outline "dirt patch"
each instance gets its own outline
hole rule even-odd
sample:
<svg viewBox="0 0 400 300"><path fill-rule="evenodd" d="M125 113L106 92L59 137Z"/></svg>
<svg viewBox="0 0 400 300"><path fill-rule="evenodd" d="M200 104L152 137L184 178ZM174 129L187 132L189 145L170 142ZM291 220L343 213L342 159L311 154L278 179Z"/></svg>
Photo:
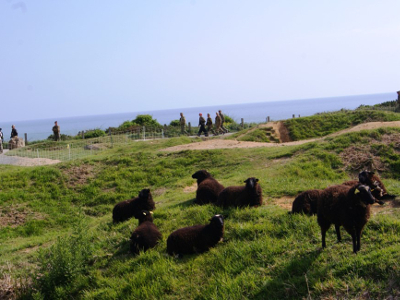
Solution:
<svg viewBox="0 0 400 300"><path fill-rule="evenodd" d="M339 154L347 170L358 171L363 169L376 170L381 172L387 169L384 163L381 161L378 147L373 146L380 145L386 145L393 144L395 149L400 152L400 134L395 133L390 135L386 134L381 137L381 140L377 140L373 139L369 144L365 145L351 146L347 148L341 153Z"/></svg>
<svg viewBox="0 0 400 300"><path fill-rule="evenodd" d="M19 205L10 205L12 206L7 206L0 208L0 227L4 227L9 226L13 228L25 224L28 218L33 219L44 219L44 216L38 213L34 212L33 212L25 206Z"/></svg>
<svg viewBox="0 0 400 300"><path fill-rule="evenodd" d="M11 300L18 299L20 294L27 291L31 289L32 283L31 279L27 278L19 279L13 277L16 267L11 265L9 262L7 265L0 268L0 299L4 299Z"/></svg>
<svg viewBox="0 0 400 300"><path fill-rule="evenodd" d="M343 152L339 154L344 164L346 170L357 171L365 169L372 170L385 171L385 166L382 162L379 156L376 155L371 149L371 145L361 145L359 146L353 146L346 148Z"/></svg>
<svg viewBox="0 0 400 300"><path fill-rule="evenodd" d="M291 211L292 207L292 204L295 198L296 197L288 196L284 196L278 199L274 199L271 201L272 203L277 205L286 210Z"/></svg>
<svg viewBox="0 0 400 300"><path fill-rule="evenodd" d="M196 182L194 183L190 186L186 186L183 190L184 193L191 193L196 192L197 188L197 184Z"/></svg>
<svg viewBox="0 0 400 300"><path fill-rule="evenodd" d="M159 196L165 193L168 189L164 187L161 187L156 189L152 192L153 197L154 196Z"/></svg>
<svg viewBox="0 0 400 300"><path fill-rule="evenodd" d="M95 171L95 167L91 165L87 165L83 164L85 165L73 166L72 166L67 169L63 169L63 173L68 179L68 185L71 187L79 185L83 185L87 183L89 179L94 178L96 173Z"/></svg>

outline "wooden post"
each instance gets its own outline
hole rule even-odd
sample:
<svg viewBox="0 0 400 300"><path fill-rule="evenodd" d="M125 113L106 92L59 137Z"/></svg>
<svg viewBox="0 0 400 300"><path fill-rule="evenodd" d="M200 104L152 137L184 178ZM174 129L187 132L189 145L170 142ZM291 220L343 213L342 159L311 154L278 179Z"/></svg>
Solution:
<svg viewBox="0 0 400 300"><path fill-rule="evenodd" d="M29 144L28 143L27 137L27 133L24 133L25 139L25 145Z"/></svg>
<svg viewBox="0 0 400 300"><path fill-rule="evenodd" d="M191 124L192 123L188 122L188 130L190 134L191 132Z"/></svg>
<svg viewBox="0 0 400 300"><path fill-rule="evenodd" d="M295 118L295 114L294 115L293 113L292 118Z"/></svg>
<svg viewBox="0 0 400 300"><path fill-rule="evenodd" d="M84 139L84 129L82 132L82 139Z"/></svg>
<svg viewBox="0 0 400 300"><path fill-rule="evenodd" d="M267 117L267 122L270 122L270 116Z"/></svg>
<svg viewBox="0 0 400 300"><path fill-rule="evenodd" d="M300 119L300 114L298 116Z"/></svg>
<svg viewBox="0 0 400 300"><path fill-rule="evenodd" d="M241 118L241 127L244 128L244 118Z"/></svg>
<svg viewBox="0 0 400 300"><path fill-rule="evenodd" d="M400 105L400 91L397 91L398 96L398 100L397 100Z"/></svg>

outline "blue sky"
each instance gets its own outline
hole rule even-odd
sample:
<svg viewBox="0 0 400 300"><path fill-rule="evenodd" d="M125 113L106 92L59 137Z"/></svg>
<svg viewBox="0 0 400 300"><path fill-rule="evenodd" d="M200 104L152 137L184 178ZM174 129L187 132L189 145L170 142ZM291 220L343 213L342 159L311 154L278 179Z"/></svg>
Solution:
<svg viewBox="0 0 400 300"><path fill-rule="evenodd" d="M0 0L0 74L1 120L12 121L150 110L338 96L394 92L400 89L400 0L353 0L319 1L219 0L122 0L116 1L94 0Z"/></svg>

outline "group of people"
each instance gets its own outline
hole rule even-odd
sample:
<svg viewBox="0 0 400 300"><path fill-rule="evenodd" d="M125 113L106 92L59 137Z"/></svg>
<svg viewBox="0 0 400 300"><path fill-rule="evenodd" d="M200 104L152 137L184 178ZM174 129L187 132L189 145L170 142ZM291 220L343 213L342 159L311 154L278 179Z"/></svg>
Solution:
<svg viewBox="0 0 400 300"><path fill-rule="evenodd" d="M2 128L0 128L0 153L3 153L3 145L4 135L2 131ZM18 136L18 133L14 125L12 125L11 135L11 139Z"/></svg>
<svg viewBox="0 0 400 300"><path fill-rule="evenodd" d="M225 118L220 109L216 114L215 118L215 122L214 125L213 121L209 113L207 115L207 119L206 121L202 114L203 113L199 113L199 125L198 123L199 130L197 136L199 136L200 137L203 132L206 137L209 135L209 132L213 133L214 136L219 135L220 133L224 134L228 132L228 131L229 130L224 127ZM180 119L181 133L184 134L188 134L186 130L186 120L183 114L184 113L180 113ZM215 126L215 130L214 131L213 126Z"/></svg>
<svg viewBox="0 0 400 300"><path fill-rule="evenodd" d="M57 121L55 121L55 124L52 129L54 136L54 140L56 141L60 141L61 139L60 131L60 127L57 123ZM3 153L3 147L4 135L2 131L2 128L0 128L0 154ZM15 129L15 125L12 125L12 128L10 138L13 139L14 137L18 137L18 133L16 127Z"/></svg>

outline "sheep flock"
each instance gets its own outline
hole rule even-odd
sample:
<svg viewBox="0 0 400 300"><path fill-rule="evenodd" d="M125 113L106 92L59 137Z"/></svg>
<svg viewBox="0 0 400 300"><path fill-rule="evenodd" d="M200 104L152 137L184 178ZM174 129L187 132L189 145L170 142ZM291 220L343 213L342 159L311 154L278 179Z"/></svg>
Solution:
<svg viewBox="0 0 400 300"><path fill-rule="evenodd" d="M361 234L370 217L370 207L375 203L383 205L383 200L395 198L397 196L389 194L379 177L372 172L366 170L359 173L358 180L347 181L339 185L330 186L324 189L307 190L299 193L294 200L290 214L316 215L318 224L321 230L322 249L326 248L326 233L333 223L335 228L338 242L342 241L340 227L342 227L351 235L353 244L353 252L357 253L361 248ZM219 182L206 170L199 170L193 174L192 178L197 180L196 199L192 202L197 205L212 204L223 210L230 208L259 207L263 205L262 189L258 178L250 177L244 180L244 185L225 187ZM152 211L156 207L149 189L142 189L137 197L117 203L113 210L113 222L117 223L125 221L133 217L138 219L138 225L131 235L130 240L130 249L133 254L138 254L142 251L146 251L157 246L163 235L153 222ZM225 222L223 214L216 214L210 218L208 224L199 224L177 229L170 234L167 239L167 253L172 256L181 257L187 254L199 254L207 251L216 246L223 238L225 227Z"/></svg>

